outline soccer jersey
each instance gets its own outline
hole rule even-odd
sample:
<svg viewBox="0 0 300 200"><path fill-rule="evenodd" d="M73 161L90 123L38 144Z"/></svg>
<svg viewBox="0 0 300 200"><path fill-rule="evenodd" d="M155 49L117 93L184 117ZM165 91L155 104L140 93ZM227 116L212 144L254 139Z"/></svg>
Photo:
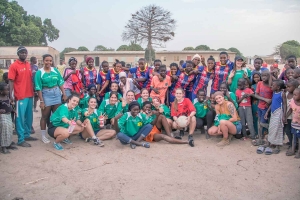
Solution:
<svg viewBox="0 0 300 200"><path fill-rule="evenodd" d="M139 103L141 109L143 106L144 101L143 101L142 97L139 97L137 100L138 104ZM152 102L152 98L150 96L147 101L148 101Z"/></svg>
<svg viewBox="0 0 300 200"><path fill-rule="evenodd" d="M110 97L111 92L107 92L106 94L105 92L104 100L108 100ZM118 94L118 98L117 96L118 100L120 100L122 99L122 96L119 92Z"/></svg>
<svg viewBox="0 0 300 200"><path fill-rule="evenodd" d="M151 87L157 89L159 92L159 94L157 94L152 90L150 94L150 98L159 97L162 103L164 104L166 96L166 94L169 86L170 88L171 84L171 79L167 74L165 78L163 81L160 81L158 77L156 76L154 76L151 83Z"/></svg>
<svg viewBox="0 0 300 200"><path fill-rule="evenodd" d="M137 116L133 117L130 112L126 112L118 121L118 125L120 129L120 133L121 132L131 137L135 135L143 126L150 123L151 121L152 120L145 115L146 114L140 113Z"/></svg>
<svg viewBox="0 0 300 200"><path fill-rule="evenodd" d="M249 88L246 88L243 90L236 90L236 95L238 99L241 99L244 94L251 94L255 93ZM239 106L242 107L242 106L251 107L251 98L249 95L248 97L243 99L240 103Z"/></svg>
<svg viewBox="0 0 300 200"><path fill-rule="evenodd" d="M51 115L50 120L50 121L53 125L53 126L57 127L61 127L68 128L69 126L69 124L63 122L62 120L63 118L67 118L68 120L72 120L77 121L79 119L77 111L74 109L69 110L67 104L67 103L60 105L55 112Z"/></svg>
<svg viewBox="0 0 300 200"><path fill-rule="evenodd" d="M247 68L243 69L235 71L235 73L232 79L232 81L229 87L231 92L235 93L235 91L236 91L238 87L237 84L238 86L238 81L239 79L244 77L244 74L247 74L247 76L250 80L251 76L251 70Z"/></svg>
<svg viewBox="0 0 300 200"><path fill-rule="evenodd" d="M154 71L155 73L154 68L149 68L149 70L147 74L145 75L147 75L146 79L147 79L145 82L145 88L149 91L150 91L151 83L154 76L153 73Z"/></svg>
<svg viewBox="0 0 300 200"><path fill-rule="evenodd" d="M171 114L170 116L171 112L170 114L170 108L164 104L161 104L160 107L161 108L163 109L163 113L162 113L167 119L171 119Z"/></svg>
<svg viewBox="0 0 300 200"><path fill-rule="evenodd" d="M220 86L222 82L227 80L229 74L233 68L234 64L234 63L228 60L226 64L227 65L220 65L220 63L216 63L215 72L214 80L212 85L212 89L215 91L219 91L220 87Z"/></svg>
<svg viewBox="0 0 300 200"><path fill-rule="evenodd" d="M207 104L206 106L203 102L199 102L197 98L195 99L194 99L193 103L196 110L196 118L204 118L206 115L208 111L208 109Z"/></svg>
<svg viewBox="0 0 300 200"><path fill-rule="evenodd" d="M83 122L85 119L89 119L89 120L94 131L95 132L99 131L100 129L100 125L99 120L100 112L96 109L94 109L94 112L88 116L85 116L84 113L88 111L88 108L86 108L82 110Z"/></svg>
<svg viewBox="0 0 300 200"><path fill-rule="evenodd" d="M255 93L264 98L268 99L272 99L273 93L273 92L269 86L263 85L265 84L261 81L260 80L257 84L256 91ZM259 100L258 108L263 109L267 108L267 103L265 101Z"/></svg>
<svg viewBox="0 0 300 200"><path fill-rule="evenodd" d="M178 117L183 115L184 116L188 116L192 113L190 112L196 111L195 107L194 106L190 100L191 99L185 98L184 98L182 102L178 103L177 104L177 110L175 109L174 102L172 103L171 110L171 116L174 117L174 116Z"/></svg>
<svg viewBox="0 0 300 200"><path fill-rule="evenodd" d="M14 96L16 100L21 100L27 98L33 97L34 93L33 90L32 73L30 64L27 61L23 62L19 60L16 60L9 68L8 75L8 79L14 81L14 89L13 87L14 92Z"/></svg>
<svg viewBox="0 0 300 200"><path fill-rule="evenodd" d="M97 75L97 71L94 66L92 69L90 69L87 67L86 66L83 70L83 83L86 88L91 84L92 84L96 85Z"/></svg>
<svg viewBox="0 0 300 200"><path fill-rule="evenodd" d="M143 70L142 70L138 67L134 68L130 68L129 70L132 75L133 78L145 78L149 77L149 73L148 68L144 67L146 68ZM138 83L141 88L144 88L146 86L147 82L148 81L141 82L140 80Z"/></svg>
<svg viewBox="0 0 300 200"><path fill-rule="evenodd" d="M178 80L172 92L172 96L173 94L175 97L175 92L177 88L181 88L186 91L191 92L192 90L193 85L196 75L194 74L189 75L185 72L182 72L178 78Z"/></svg>
<svg viewBox="0 0 300 200"><path fill-rule="evenodd" d="M90 98L92 97L96 98L96 96L95 95L91 96L89 94L85 94L85 96L81 99L80 100L79 105L81 109L89 108L88 107L88 103Z"/></svg>
<svg viewBox="0 0 300 200"><path fill-rule="evenodd" d="M102 71L99 71L97 79L97 84L98 84L102 87L103 87L107 79L107 75L109 72L109 71L106 73ZM104 90L103 90L99 96L103 97L104 96L107 91L108 93L108 87Z"/></svg>
<svg viewBox="0 0 300 200"><path fill-rule="evenodd" d="M197 77L193 86L193 92L196 96L198 91L198 90L203 89L207 94L207 90L208 82L214 78L214 71L210 72L208 72L207 67L201 66L198 69L200 73Z"/></svg>
<svg viewBox="0 0 300 200"><path fill-rule="evenodd" d="M64 84L64 81L61 75L57 69L52 67L50 68L50 72L46 72L43 68L37 71L35 77L35 90L40 91L45 87L50 88L52 88L56 86L60 86Z"/></svg>
<svg viewBox="0 0 300 200"><path fill-rule="evenodd" d="M120 113L121 113L122 109L122 103L118 102L116 104L112 105L109 103L109 99L105 100L103 100L98 110L101 113L99 114L103 114L107 115L108 119L114 118L114 117Z"/></svg>
<svg viewBox="0 0 300 200"><path fill-rule="evenodd" d="M106 76L106 80L109 80L111 83L114 82L118 84L119 84L120 80L119 79L119 74L121 71L117 72L113 69L110 69Z"/></svg>

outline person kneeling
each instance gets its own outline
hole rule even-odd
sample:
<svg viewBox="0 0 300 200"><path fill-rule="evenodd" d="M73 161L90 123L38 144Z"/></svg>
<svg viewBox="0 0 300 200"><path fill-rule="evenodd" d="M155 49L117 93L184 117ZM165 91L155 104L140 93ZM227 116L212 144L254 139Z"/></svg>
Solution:
<svg viewBox="0 0 300 200"><path fill-rule="evenodd" d="M150 148L150 144L147 142L141 142L150 132L152 129L152 125L150 124L148 119L146 115L142 113L140 113L140 106L138 102L134 101L129 104L128 108L129 112L124 113L124 115L118 120L118 124L120 131L117 135L117 137L123 145L130 144L131 149L135 149L137 145L138 146L142 146L146 148Z"/></svg>
<svg viewBox="0 0 300 200"><path fill-rule="evenodd" d="M55 139L55 141L53 145L55 149L59 150L63 150L64 149L60 143L61 142L63 142L67 144L72 144L72 142L68 139L70 135L80 134L78 133L86 134L93 138L96 145L97 143L98 145L99 140L94 134L91 124L89 120L86 120L82 123L79 119L77 111L74 108L78 105L79 101L79 96L76 94L72 94L72 95L68 97L67 103L63 104L57 108L57 109L52 115L50 119L50 124L48 129L48 133L51 137Z"/></svg>
<svg viewBox="0 0 300 200"><path fill-rule="evenodd" d="M224 95L223 92L217 92L214 94L217 104L215 107L216 113L215 124L208 130L208 134L211 135L223 135L223 140L216 145L221 146L229 145L231 139L233 135L240 134L241 134L242 125L241 124L240 119L238 115L235 107L233 103L224 99Z"/></svg>

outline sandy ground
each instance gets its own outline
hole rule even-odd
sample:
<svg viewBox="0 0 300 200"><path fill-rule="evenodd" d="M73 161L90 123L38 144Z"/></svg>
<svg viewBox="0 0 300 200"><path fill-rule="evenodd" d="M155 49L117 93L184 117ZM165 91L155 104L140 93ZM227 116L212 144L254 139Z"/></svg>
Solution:
<svg viewBox="0 0 300 200"><path fill-rule="evenodd" d="M251 146L250 141L233 140L231 144L223 148L219 148L215 144L221 139L217 138L206 140L204 135L195 133L195 147L191 148L187 145L172 145L164 142L152 143L150 150L139 146L134 151L128 146L122 146L118 140L105 141L105 147L101 148L85 143L76 136L72 137L73 145L65 145L65 150L61 152L55 150L51 144L44 144L40 141L31 142L32 148L20 148L9 155L0 154L0 200L10 200L16 197L22 197L27 200L80 199L207 199L300 199L300 160L285 156L286 146L284 146L280 154L268 156L256 154L256 147ZM34 126L37 132L33 136L40 138L39 129L39 113L34 113Z"/></svg>

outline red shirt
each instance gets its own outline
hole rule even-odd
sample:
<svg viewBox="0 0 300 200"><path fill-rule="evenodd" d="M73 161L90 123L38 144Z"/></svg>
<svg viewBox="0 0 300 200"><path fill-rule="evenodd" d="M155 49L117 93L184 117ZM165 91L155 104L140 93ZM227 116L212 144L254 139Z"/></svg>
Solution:
<svg viewBox="0 0 300 200"><path fill-rule="evenodd" d="M243 90L236 90L236 95L239 101L240 98L241 100L241 97L245 94L251 94L255 93L249 88L246 88ZM239 105L240 106L252 107L251 106L251 98L250 96L248 97L243 99Z"/></svg>
<svg viewBox="0 0 300 200"><path fill-rule="evenodd" d="M171 116L174 117L174 116L178 117L184 115L184 116L188 116L192 113L190 112L196 111L196 110L194 106L190 100L191 99L185 98L184 99L181 103L178 103L178 107L177 112L174 107L174 102L172 103L171 110Z"/></svg>
<svg viewBox="0 0 300 200"><path fill-rule="evenodd" d="M273 93L273 92L270 87L264 85L262 81L260 81L257 83L256 94L257 94L262 97L269 99L272 99ZM266 109L267 107L267 103L265 101L259 100L258 108L262 109Z"/></svg>
<svg viewBox="0 0 300 200"><path fill-rule="evenodd" d="M21 100L27 98L33 97L34 93L33 91L32 74L31 67L29 63L27 61L23 62L19 60L17 60L10 66L8 74L8 79L14 81L14 89L13 87L14 92L14 96L15 100Z"/></svg>

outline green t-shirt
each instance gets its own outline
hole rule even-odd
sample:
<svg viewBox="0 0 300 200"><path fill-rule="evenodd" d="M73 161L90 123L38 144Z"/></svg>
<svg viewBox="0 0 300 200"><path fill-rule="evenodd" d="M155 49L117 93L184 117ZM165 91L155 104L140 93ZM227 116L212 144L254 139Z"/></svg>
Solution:
<svg viewBox="0 0 300 200"><path fill-rule="evenodd" d="M120 129L120 133L121 132L131 137L135 135L144 125L151 123L151 119L146 116L145 114L141 113L140 113L135 117L132 116L130 112L126 112L118 121L118 125Z"/></svg>
<svg viewBox="0 0 300 200"><path fill-rule="evenodd" d="M159 106L163 109L163 113L162 113L166 118L171 119L170 111L169 107L164 104L162 104Z"/></svg>
<svg viewBox="0 0 300 200"><path fill-rule="evenodd" d="M208 109L207 105L206 105L203 103L198 102L198 101L197 97L196 99L194 99L193 103L196 110L196 118L204 118L206 115L208 111Z"/></svg>
<svg viewBox="0 0 300 200"><path fill-rule="evenodd" d="M80 100L79 105L81 109L89 108L88 107L88 102L91 97L89 94L87 94L81 99ZM92 97L96 98L96 97L94 94Z"/></svg>
<svg viewBox="0 0 300 200"><path fill-rule="evenodd" d="M91 115L87 116L84 115L84 113L88 111L88 108L84 108L86 109L82 109L82 114L81 114L83 117L83 122L85 119L89 119L92 127L94 131L96 131L100 130L99 123L99 118L100 114L99 110L95 109L93 113Z"/></svg>
<svg viewBox="0 0 300 200"><path fill-rule="evenodd" d="M232 116L227 114L217 114L214 120L214 126L219 126L220 124L220 120L230 120L228 119L232 118ZM239 121L235 121L237 122L231 122L235 125L237 125Z"/></svg>
<svg viewBox="0 0 300 200"><path fill-rule="evenodd" d="M106 94L105 92L104 100L105 100L109 99L110 95L111 92L107 92ZM121 100L122 98L122 96L119 92L118 94L118 100Z"/></svg>
<svg viewBox="0 0 300 200"><path fill-rule="evenodd" d="M103 114L105 113L107 115L108 119L114 118L117 115L122 112L122 103L118 102L114 105L112 105L109 103L109 99L105 100L103 100L98 110L101 113L99 114Z"/></svg>
<svg viewBox="0 0 300 200"><path fill-rule="evenodd" d="M249 79L251 78L251 70L247 68L241 70L237 70L235 73L235 74L232 79L231 85L229 86L231 93L232 91L235 95L235 93L238 87L237 85L238 83L238 79L243 78L245 72L246 72Z"/></svg>
<svg viewBox="0 0 300 200"><path fill-rule="evenodd" d="M140 105L141 110L143 106L143 102L144 102L142 98L140 96L137 101ZM150 97L149 96L148 101L152 102L152 98ZM153 108L152 107L152 109L153 109Z"/></svg>
<svg viewBox="0 0 300 200"><path fill-rule="evenodd" d="M235 93L231 92L229 92L230 98L234 101L232 102L237 110L238 110L238 105ZM224 99L227 100L228 100L227 96L224 96Z"/></svg>
<svg viewBox="0 0 300 200"><path fill-rule="evenodd" d="M44 69L43 68L37 71L35 75L35 90L40 91L45 87L50 88L57 86L60 86L64 84L64 81L61 75L56 68L51 67L51 69L49 73L44 71Z"/></svg>
<svg viewBox="0 0 300 200"><path fill-rule="evenodd" d="M51 115L50 120L50 121L53 125L53 126L57 127L61 127L68 128L69 126L69 124L63 122L62 120L63 118L67 118L69 120L73 120L77 121L79 119L77 111L75 109L69 110L66 103L61 105L60 105L55 112Z"/></svg>

